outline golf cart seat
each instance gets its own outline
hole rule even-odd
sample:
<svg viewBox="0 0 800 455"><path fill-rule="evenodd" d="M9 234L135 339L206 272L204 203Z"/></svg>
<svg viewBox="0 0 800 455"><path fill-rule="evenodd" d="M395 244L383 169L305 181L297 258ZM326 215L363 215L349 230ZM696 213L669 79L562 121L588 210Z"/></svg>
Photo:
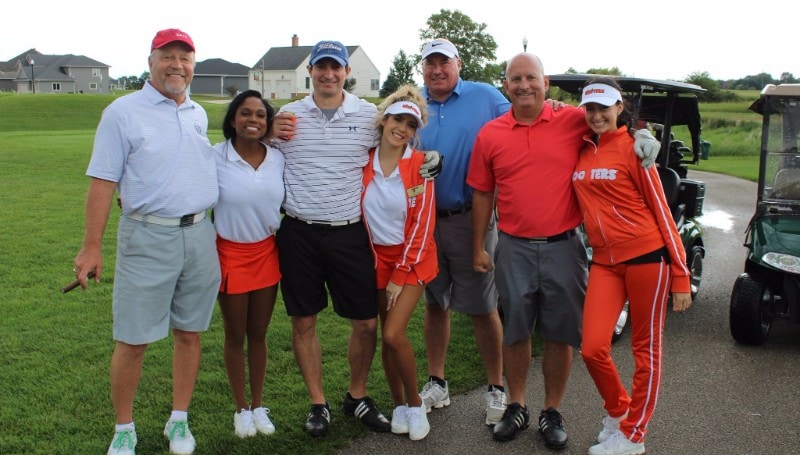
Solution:
<svg viewBox="0 0 800 455"><path fill-rule="evenodd" d="M665 195L666 200L668 204L674 221L677 225L684 213L685 204L680 203L680 191L681 181L680 177L676 171L670 168L658 166L657 169Z"/></svg>
<svg viewBox="0 0 800 455"><path fill-rule="evenodd" d="M776 173L772 191L772 197L795 200L800 200L800 169L792 168L783 168Z"/></svg>

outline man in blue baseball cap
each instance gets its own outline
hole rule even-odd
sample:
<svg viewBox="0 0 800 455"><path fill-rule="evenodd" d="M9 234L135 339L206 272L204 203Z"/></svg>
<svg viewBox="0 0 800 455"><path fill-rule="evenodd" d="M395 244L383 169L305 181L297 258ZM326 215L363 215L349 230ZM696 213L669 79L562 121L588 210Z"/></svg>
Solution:
<svg viewBox="0 0 800 455"><path fill-rule="evenodd" d="M339 41L323 40L313 46L307 67L313 88L311 95L281 107L281 111L294 113L296 127L290 131L277 127L279 137L291 138L274 142L285 156L285 215L276 238L279 250L292 252L278 256L282 275L281 288L286 310L292 321L292 341L296 360L310 396L311 404L304 430L313 437L321 437L327 434L332 413L323 388L321 347L316 328L317 316L327 307L329 292L335 314L350 320L351 330L348 351L350 381L340 409L347 415L356 417L372 431L390 432L390 423L367 394L366 385L377 342L377 296L374 258L361 214L361 194L363 169L368 162L369 149L378 143L379 134L376 128L377 109L375 105L346 91L344 85L351 72L348 49Z"/></svg>
<svg viewBox="0 0 800 455"><path fill-rule="evenodd" d="M325 58L330 58L336 61L343 67L349 67L349 55L346 47L341 43L337 41L321 41L314 46L308 64L313 65Z"/></svg>

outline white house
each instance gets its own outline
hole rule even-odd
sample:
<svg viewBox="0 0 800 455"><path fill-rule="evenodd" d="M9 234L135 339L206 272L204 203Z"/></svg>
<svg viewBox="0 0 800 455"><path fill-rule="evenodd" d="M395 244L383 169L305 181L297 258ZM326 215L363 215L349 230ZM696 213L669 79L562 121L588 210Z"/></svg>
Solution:
<svg viewBox="0 0 800 455"><path fill-rule="evenodd" d="M311 93L312 86L307 67L313 46L300 46L298 36L293 34L291 47L271 47L249 71L249 89L260 91L265 99L294 99L301 98ZM346 46L349 56L349 62L351 69L350 79L354 79L355 83L350 92L360 97L379 97L380 85L380 72L360 46Z"/></svg>

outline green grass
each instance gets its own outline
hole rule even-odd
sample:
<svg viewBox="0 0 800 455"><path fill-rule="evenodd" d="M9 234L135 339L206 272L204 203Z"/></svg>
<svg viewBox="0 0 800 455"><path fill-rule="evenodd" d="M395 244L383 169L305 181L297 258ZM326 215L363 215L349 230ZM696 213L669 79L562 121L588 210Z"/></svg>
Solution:
<svg viewBox="0 0 800 455"><path fill-rule="evenodd" d="M690 165L688 169L725 174L749 180L754 182L758 180L758 170L759 160L758 156L749 155L745 156L713 156L708 160L701 160L698 165Z"/></svg>
<svg viewBox="0 0 800 455"><path fill-rule="evenodd" d="M95 129L101 112L113 97L86 95L4 95L0 95L0 196L0 274L3 278L0 296L4 315L0 319L0 454L67 454L104 453L112 437L114 418L110 397L108 371L113 345L111 338L111 313L117 208L113 209L104 241L105 272L100 284L63 294L58 290L72 279L72 261L82 241L85 197L89 179L83 175L89 161ZM290 324L280 300L268 332L269 358L264 400L278 429L273 436L241 440L232 433L233 404L223 365L221 319L217 308L209 331L203 335L203 359L190 412L190 424L198 440L198 454L294 453L299 454L330 454L366 431L337 409L348 385L346 351L349 324L327 309L321 316L318 328L323 344L323 370L325 390L334 410L331 435L322 440L311 439L301 431L310 402L292 353ZM134 409L141 454L167 453L168 447L161 433L171 407L171 338L149 346ZM448 374L453 395L470 390L485 382L482 364L475 348L470 319L454 314ZM377 353L369 378L369 391L385 412L391 412L391 401ZM427 377L422 334L422 306L418 308L408 330L418 358L419 379ZM226 106L199 100L219 126ZM220 129L209 131L212 142L222 140Z"/></svg>
<svg viewBox="0 0 800 455"><path fill-rule="evenodd" d="M103 110L115 97L103 95L20 95L0 93L0 196L0 273L4 285L0 288L3 316L0 320L0 454L103 453L112 437L114 417L110 399L108 367L113 345L111 338L111 303L117 210L115 206L104 241L105 272L101 284L62 295L58 289L72 279L72 261L82 241L84 213L83 208L88 179L83 175L89 161L95 129ZM301 432L309 400L292 354L290 324L280 300L269 329L269 360L264 399L278 428L275 435L241 440L234 436L231 427L234 408L222 362L222 330L219 312L215 312L210 330L203 337L203 360L190 413L191 426L198 439L198 454L296 453L301 454L329 454L363 434L363 428L341 414L337 406L347 387L346 345L349 325L327 309L321 316L319 326L323 347L323 373L327 396L334 407L332 432L326 439L313 440ZM691 168L755 179L759 131L741 126L757 120L742 102L730 105L701 105L705 123L702 137L712 143L711 158ZM167 445L160 433L171 406L171 339L152 344L145 357L144 372L135 405L139 453L166 453ZM482 363L476 351L470 319L454 314L448 366L451 392L456 395L485 383ZM377 354L369 378L369 390L385 412L391 412L391 403ZM416 353L420 379L426 376L421 306L411 320L409 332ZM197 97L208 113L211 142L222 141L220 126L226 107L213 98Z"/></svg>

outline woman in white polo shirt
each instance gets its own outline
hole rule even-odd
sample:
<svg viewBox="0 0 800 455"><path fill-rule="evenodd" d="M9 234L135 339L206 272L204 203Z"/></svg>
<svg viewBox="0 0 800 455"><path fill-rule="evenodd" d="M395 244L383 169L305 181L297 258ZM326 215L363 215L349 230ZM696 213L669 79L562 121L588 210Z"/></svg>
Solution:
<svg viewBox="0 0 800 455"><path fill-rule="evenodd" d="M438 273L436 246L433 236L436 214L433 181L420 177L418 170L424 159L424 154L411 148L417 141L417 131L426 123L427 111L424 98L414 86L403 86L387 97L378 108L377 127L380 134L380 145L370 150L368 163L364 170L362 209L372 247L376 257L378 308L381 325L382 359L387 379L395 406L391 423L391 432L399 434L408 434L411 440L423 439L430 430L425 408L418 392L417 369L413 350L407 336L408 323L425 287Z"/></svg>
<svg viewBox="0 0 800 455"><path fill-rule="evenodd" d="M253 436L257 433L272 434L275 428L262 401L267 359L266 334L275 304L280 276L275 234L280 224L281 215L279 211L284 197L284 157L280 151L269 146L262 140L270 131L275 113L274 108L257 91L247 90L233 99L223 122L223 134L227 141L215 145L220 196L214 214L222 279L219 294L219 301L224 324L224 361L237 412L233 415L235 435L243 438ZM248 404L245 388L245 366L244 345L247 338L247 365L249 370L250 400Z"/></svg>

